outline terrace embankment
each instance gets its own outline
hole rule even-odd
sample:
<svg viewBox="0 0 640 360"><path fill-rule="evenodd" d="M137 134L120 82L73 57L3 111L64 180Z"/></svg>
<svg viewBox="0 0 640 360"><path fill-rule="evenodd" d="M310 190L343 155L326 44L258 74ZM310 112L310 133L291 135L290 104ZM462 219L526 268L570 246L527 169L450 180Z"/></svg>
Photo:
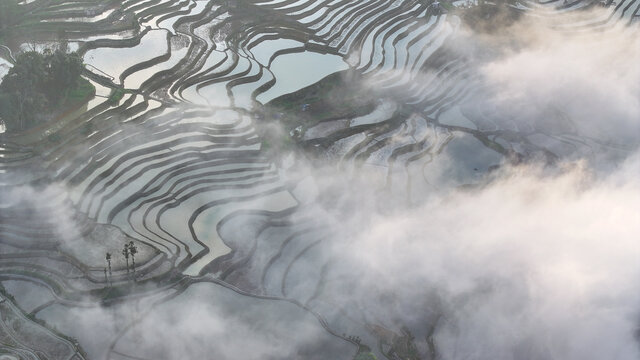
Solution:
<svg viewBox="0 0 640 360"><path fill-rule="evenodd" d="M169 0L134 1L62 1L34 0L20 7L20 16L0 40L13 54L50 47L79 51L85 65L83 89L95 88L95 97L85 103L83 95L76 111L16 136L0 136L0 247L0 279L28 284L47 294L37 305L19 297L33 312L92 346L92 353L122 358L153 353L157 340L140 336L141 346L134 346L131 334L157 331L158 339L173 335L147 321L154 312L184 311L188 307L211 309L211 297L220 296L223 312L234 310L233 302L258 309L263 302L283 302L273 307L275 315L291 312L294 321L324 329L322 339L344 353L357 352L360 358L391 356L437 358L432 327L404 330L389 305L383 317L358 301L344 300L360 279L336 265L336 235L315 206L339 201L334 197L323 197L314 178L296 166L295 156L312 154L330 169L353 174L364 168L382 182L378 188L401 206L413 206L423 195L440 189L482 185L498 164L541 156L548 159L606 145L577 133L564 113L549 111L545 127L515 122L485 106L481 112L473 106L486 89L473 58L456 50L467 22L479 28L491 23L504 10L513 15L556 21L566 12L576 15L575 21L562 20L562 31L579 32L592 27L611 29L618 22L637 22L639 1L626 0L592 15L588 2L448 3L438 10L432 1L396 0L333 1L329 0L215 1ZM104 312L119 328L97 342L88 328L105 325L80 321ZM121 250L132 241L137 246L135 278ZM320 359L339 358L339 354L309 346ZM293 160L278 156L295 148ZM295 339L284 326L277 334ZM436 314L423 323L438 325ZM281 325L275 317L261 325ZM196 282L205 282L198 291L189 288Z"/></svg>

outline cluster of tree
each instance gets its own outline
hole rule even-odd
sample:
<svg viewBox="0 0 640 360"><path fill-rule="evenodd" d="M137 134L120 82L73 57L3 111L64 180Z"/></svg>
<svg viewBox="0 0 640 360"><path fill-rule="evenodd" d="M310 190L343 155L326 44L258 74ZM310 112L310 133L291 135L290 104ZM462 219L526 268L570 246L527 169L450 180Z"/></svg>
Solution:
<svg viewBox="0 0 640 360"><path fill-rule="evenodd" d="M83 70L83 60L77 53L66 53L60 50L46 50L42 53L31 51L22 53L16 58L16 62L0 84L0 118L4 119L7 131L15 130L20 131L39 124L47 119L45 114L56 110L64 103L70 91L77 87Z"/></svg>
<svg viewBox="0 0 640 360"><path fill-rule="evenodd" d="M132 261L131 268L133 272L133 277L134 283L136 280L135 256L138 252L138 248L131 240L129 243L125 243L124 247L121 253L125 257L126 261L126 266L127 274L130 274L129 257L131 257ZM105 280L109 285L113 285L111 280L112 274L111 262L112 254L107 251L105 258L107 262L108 267L104 268Z"/></svg>

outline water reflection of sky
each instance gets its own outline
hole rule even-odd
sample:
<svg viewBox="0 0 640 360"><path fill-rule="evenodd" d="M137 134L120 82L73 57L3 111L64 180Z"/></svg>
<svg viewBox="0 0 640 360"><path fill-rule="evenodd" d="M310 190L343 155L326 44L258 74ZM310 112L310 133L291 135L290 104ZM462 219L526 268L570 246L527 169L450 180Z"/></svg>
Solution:
<svg viewBox="0 0 640 360"><path fill-rule="evenodd" d="M154 30L148 32L137 46L120 48L100 48L88 51L84 57L84 62L112 76L117 80L122 72L128 68L139 63L149 60L166 53L168 51L167 34L166 30Z"/></svg>
<svg viewBox="0 0 640 360"><path fill-rule="evenodd" d="M1 58L0 59L0 82L4 76L8 73L11 66L9 62Z"/></svg>
<svg viewBox="0 0 640 360"><path fill-rule="evenodd" d="M431 184L441 187L454 187L467 184L479 183L491 166L500 164L502 159L500 154L486 147L478 140L471 135L458 133L446 146L444 152L430 163L425 174L425 176Z"/></svg>
<svg viewBox="0 0 640 360"><path fill-rule="evenodd" d="M282 95L296 91L312 84L333 73L348 69L348 66L340 56L329 54L323 54L306 51L301 53L288 54L277 57L269 67L277 80L275 85L266 92L258 96L257 100L263 103L266 103L273 99Z"/></svg>

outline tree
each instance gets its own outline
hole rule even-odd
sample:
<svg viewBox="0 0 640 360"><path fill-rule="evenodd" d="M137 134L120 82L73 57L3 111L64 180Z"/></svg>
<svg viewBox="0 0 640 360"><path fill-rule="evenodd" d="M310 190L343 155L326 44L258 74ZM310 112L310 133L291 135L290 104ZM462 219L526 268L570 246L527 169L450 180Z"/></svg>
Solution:
<svg viewBox="0 0 640 360"><path fill-rule="evenodd" d="M45 82L47 98L53 103L59 105L60 102L76 84L82 73L83 69L83 65L82 58L76 53L67 54L61 50L53 52L47 49L44 53L45 57L44 62L47 69L47 77Z"/></svg>
<svg viewBox="0 0 640 360"><path fill-rule="evenodd" d="M17 57L14 65L0 83L0 117L4 119L7 131L21 131L37 125L45 120L46 116L62 104L71 90L77 87L83 69L82 58L76 53L67 54L59 50L54 52L49 50L41 54L35 51L24 52Z"/></svg>
<svg viewBox="0 0 640 360"><path fill-rule="evenodd" d="M112 279L111 259L111 253L107 252L105 257L108 264L109 280L109 285L112 285L111 279Z"/></svg>
<svg viewBox="0 0 640 360"><path fill-rule="evenodd" d="M59 43L58 49L64 53L67 53L69 49L68 38L66 30L62 27L60 28L59 28L57 32L57 36Z"/></svg>
<svg viewBox="0 0 640 360"><path fill-rule="evenodd" d="M123 249L122 252L122 253L126 260L126 265L127 273L129 273L129 244L125 244Z"/></svg>
<svg viewBox="0 0 640 360"><path fill-rule="evenodd" d="M134 241L130 241L129 246L129 252L132 258L132 262L133 274L134 281L136 281L135 264L135 254L137 254L137 248L133 242Z"/></svg>
<svg viewBox="0 0 640 360"><path fill-rule="evenodd" d="M34 125L36 121L37 114L43 111L48 107L48 101L46 97L40 90L44 85L45 79L47 76L44 59L38 52L26 52L19 55L16 60L16 63L5 77L0 85L0 101L2 105L0 116L4 117L8 131L15 128L22 130Z"/></svg>

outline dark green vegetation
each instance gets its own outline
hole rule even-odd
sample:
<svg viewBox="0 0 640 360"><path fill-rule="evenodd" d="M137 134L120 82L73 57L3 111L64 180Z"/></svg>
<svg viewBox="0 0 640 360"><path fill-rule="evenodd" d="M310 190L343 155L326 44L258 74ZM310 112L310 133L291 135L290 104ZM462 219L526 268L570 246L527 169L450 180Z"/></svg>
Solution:
<svg viewBox="0 0 640 360"><path fill-rule="evenodd" d="M122 88L115 88L114 90L113 88L108 99L108 101L112 104L116 104L123 98L125 94L125 90Z"/></svg>
<svg viewBox="0 0 640 360"><path fill-rule="evenodd" d="M291 130L297 125L301 124L307 128L320 122L340 118L347 118L369 113L375 108L375 96L366 91L367 87L359 81L351 70L332 74L314 84L290 94L284 95L271 101L268 105L270 112L279 113L275 117L280 119L285 126Z"/></svg>
<svg viewBox="0 0 640 360"><path fill-rule="evenodd" d="M494 35L498 34L507 27L514 24L521 16L522 12L517 10L515 1L506 0L491 2L479 1L478 5L467 9L459 10L456 12L467 25L474 30L475 34L489 34Z"/></svg>
<svg viewBox="0 0 640 360"><path fill-rule="evenodd" d="M257 128L263 140L263 149L276 152L292 147L306 130L321 122L354 117L372 112L376 105L376 98L371 92L365 91L365 87L354 75L352 71L347 70L329 75L318 82L292 93L281 96L273 100L264 106L261 116L264 120L275 119L283 126L287 133L278 132L279 127L266 127Z"/></svg>
<svg viewBox="0 0 640 360"><path fill-rule="evenodd" d="M77 53L68 54L59 50L54 51L46 50L43 54L33 51L26 52L19 55L14 66L4 78L0 86L0 117L4 119L7 131L22 131L41 124L74 108L84 103L94 95L96 89L86 80L80 77L84 68L82 59Z"/></svg>
<svg viewBox="0 0 640 360"><path fill-rule="evenodd" d="M377 357L371 352L371 348L365 345L361 344L359 346L358 352L354 358L354 360L377 360Z"/></svg>

